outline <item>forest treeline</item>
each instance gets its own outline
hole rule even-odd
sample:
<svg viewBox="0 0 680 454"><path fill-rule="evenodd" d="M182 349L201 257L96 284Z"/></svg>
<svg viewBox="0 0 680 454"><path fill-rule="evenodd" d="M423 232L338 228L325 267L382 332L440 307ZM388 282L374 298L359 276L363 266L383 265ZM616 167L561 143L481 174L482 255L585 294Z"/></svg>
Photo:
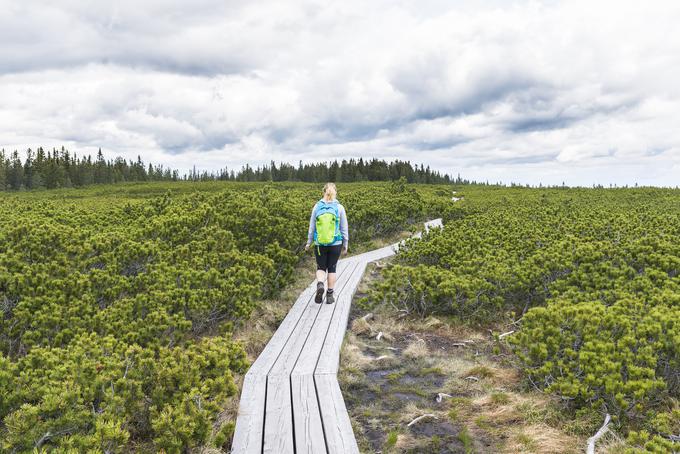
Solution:
<svg viewBox="0 0 680 454"><path fill-rule="evenodd" d="M119 157L106 160L100 149L95 158L90 155L79 156L64 148L47 151L40 147L35 150L29 149L23 156L17 151L7 154L4 149L0 151L0 190L49 189L87 186L94 184L108 184L124 182L171 181L185 180L194 181L222 180L227 181L282 181L327 182L395 181L403 177L410 183L452 183L465 184L471 182L435 171L426 166L398 160L389 162L376 159L367 160L359 159L314 163L300 163L296 166L288 163L277 164L273 161L268 165L253 167L246 165L239 170L224 168L216 172L193 170L182 175L176 170L161 165L145 164L139 155L136 161Z"/></svg>

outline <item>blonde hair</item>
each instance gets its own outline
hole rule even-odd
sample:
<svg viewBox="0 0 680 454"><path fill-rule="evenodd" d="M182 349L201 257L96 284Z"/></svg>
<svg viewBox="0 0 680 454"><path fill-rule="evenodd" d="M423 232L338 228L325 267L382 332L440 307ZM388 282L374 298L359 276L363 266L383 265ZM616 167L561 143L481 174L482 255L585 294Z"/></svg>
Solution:
<svg viewBox="0 0 680 454"><path fill-rule="evenodd" d="M323 199L328 202L329 202L335 199L337 194L337 189L334 183L330 182L326 183L323 189Z"/></svg>

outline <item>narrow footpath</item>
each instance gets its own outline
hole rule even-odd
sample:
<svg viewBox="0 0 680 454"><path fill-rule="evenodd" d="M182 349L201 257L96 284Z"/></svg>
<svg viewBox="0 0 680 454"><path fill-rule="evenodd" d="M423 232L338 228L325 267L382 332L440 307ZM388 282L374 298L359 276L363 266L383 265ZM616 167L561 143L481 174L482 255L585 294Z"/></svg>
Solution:
<svg viewBox="0 0 680 454"><path fill-rule="evenodd" d="M279 327L245 376L242 389L233 443L232 453L312 454L325 453L351 454L359 452L345 405L337 380L340 353L353 297L368 263L394 255L398 248L397 244L340 260L337 267L336 300L334 304L317 304L313 302L316 285L313 281L301 294ZM442 219L425 222L425 230L442 226Z"/></svg>

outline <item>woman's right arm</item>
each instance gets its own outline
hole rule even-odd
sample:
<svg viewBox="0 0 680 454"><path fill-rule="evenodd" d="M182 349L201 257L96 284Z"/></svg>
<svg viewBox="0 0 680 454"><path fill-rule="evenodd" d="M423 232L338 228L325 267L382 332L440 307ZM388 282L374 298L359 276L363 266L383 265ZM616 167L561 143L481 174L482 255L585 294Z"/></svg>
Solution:
<svg viewBox="0 0 680 454"><path fill-rule="evenodd" d="M316 203L312 209L312 210L309 223L308 233L308 237L306 245L306 248L310 246L312 243L314 238L315 228L316 224L315 221Z"/></svg>

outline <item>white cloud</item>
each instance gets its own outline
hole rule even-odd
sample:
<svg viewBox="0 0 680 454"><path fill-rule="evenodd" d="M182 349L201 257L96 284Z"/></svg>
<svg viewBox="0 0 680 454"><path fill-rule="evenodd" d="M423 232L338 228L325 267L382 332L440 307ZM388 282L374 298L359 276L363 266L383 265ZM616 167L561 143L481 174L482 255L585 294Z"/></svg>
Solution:
<svg viewBox="0 0 680 454"><path fill-rule="evenodd" d="M186 170L195 165L203 170L263 163L273 159L291 161L373 156L425 162L439 169L479 180L582 184L618 182L675 185L680 167L680 133L675 126L680 115L680 87L674 78L680 71L680 34L676 33L680 10L678 2L578 1L457 2L404 0L367 2L277 1L254 2L203 0L192 2L127 0L94 6L91 2L73 0L61 2L0 0L0 144L8 148L67 146L80 153L102 148L109 157L142 158Z"/></svg>

